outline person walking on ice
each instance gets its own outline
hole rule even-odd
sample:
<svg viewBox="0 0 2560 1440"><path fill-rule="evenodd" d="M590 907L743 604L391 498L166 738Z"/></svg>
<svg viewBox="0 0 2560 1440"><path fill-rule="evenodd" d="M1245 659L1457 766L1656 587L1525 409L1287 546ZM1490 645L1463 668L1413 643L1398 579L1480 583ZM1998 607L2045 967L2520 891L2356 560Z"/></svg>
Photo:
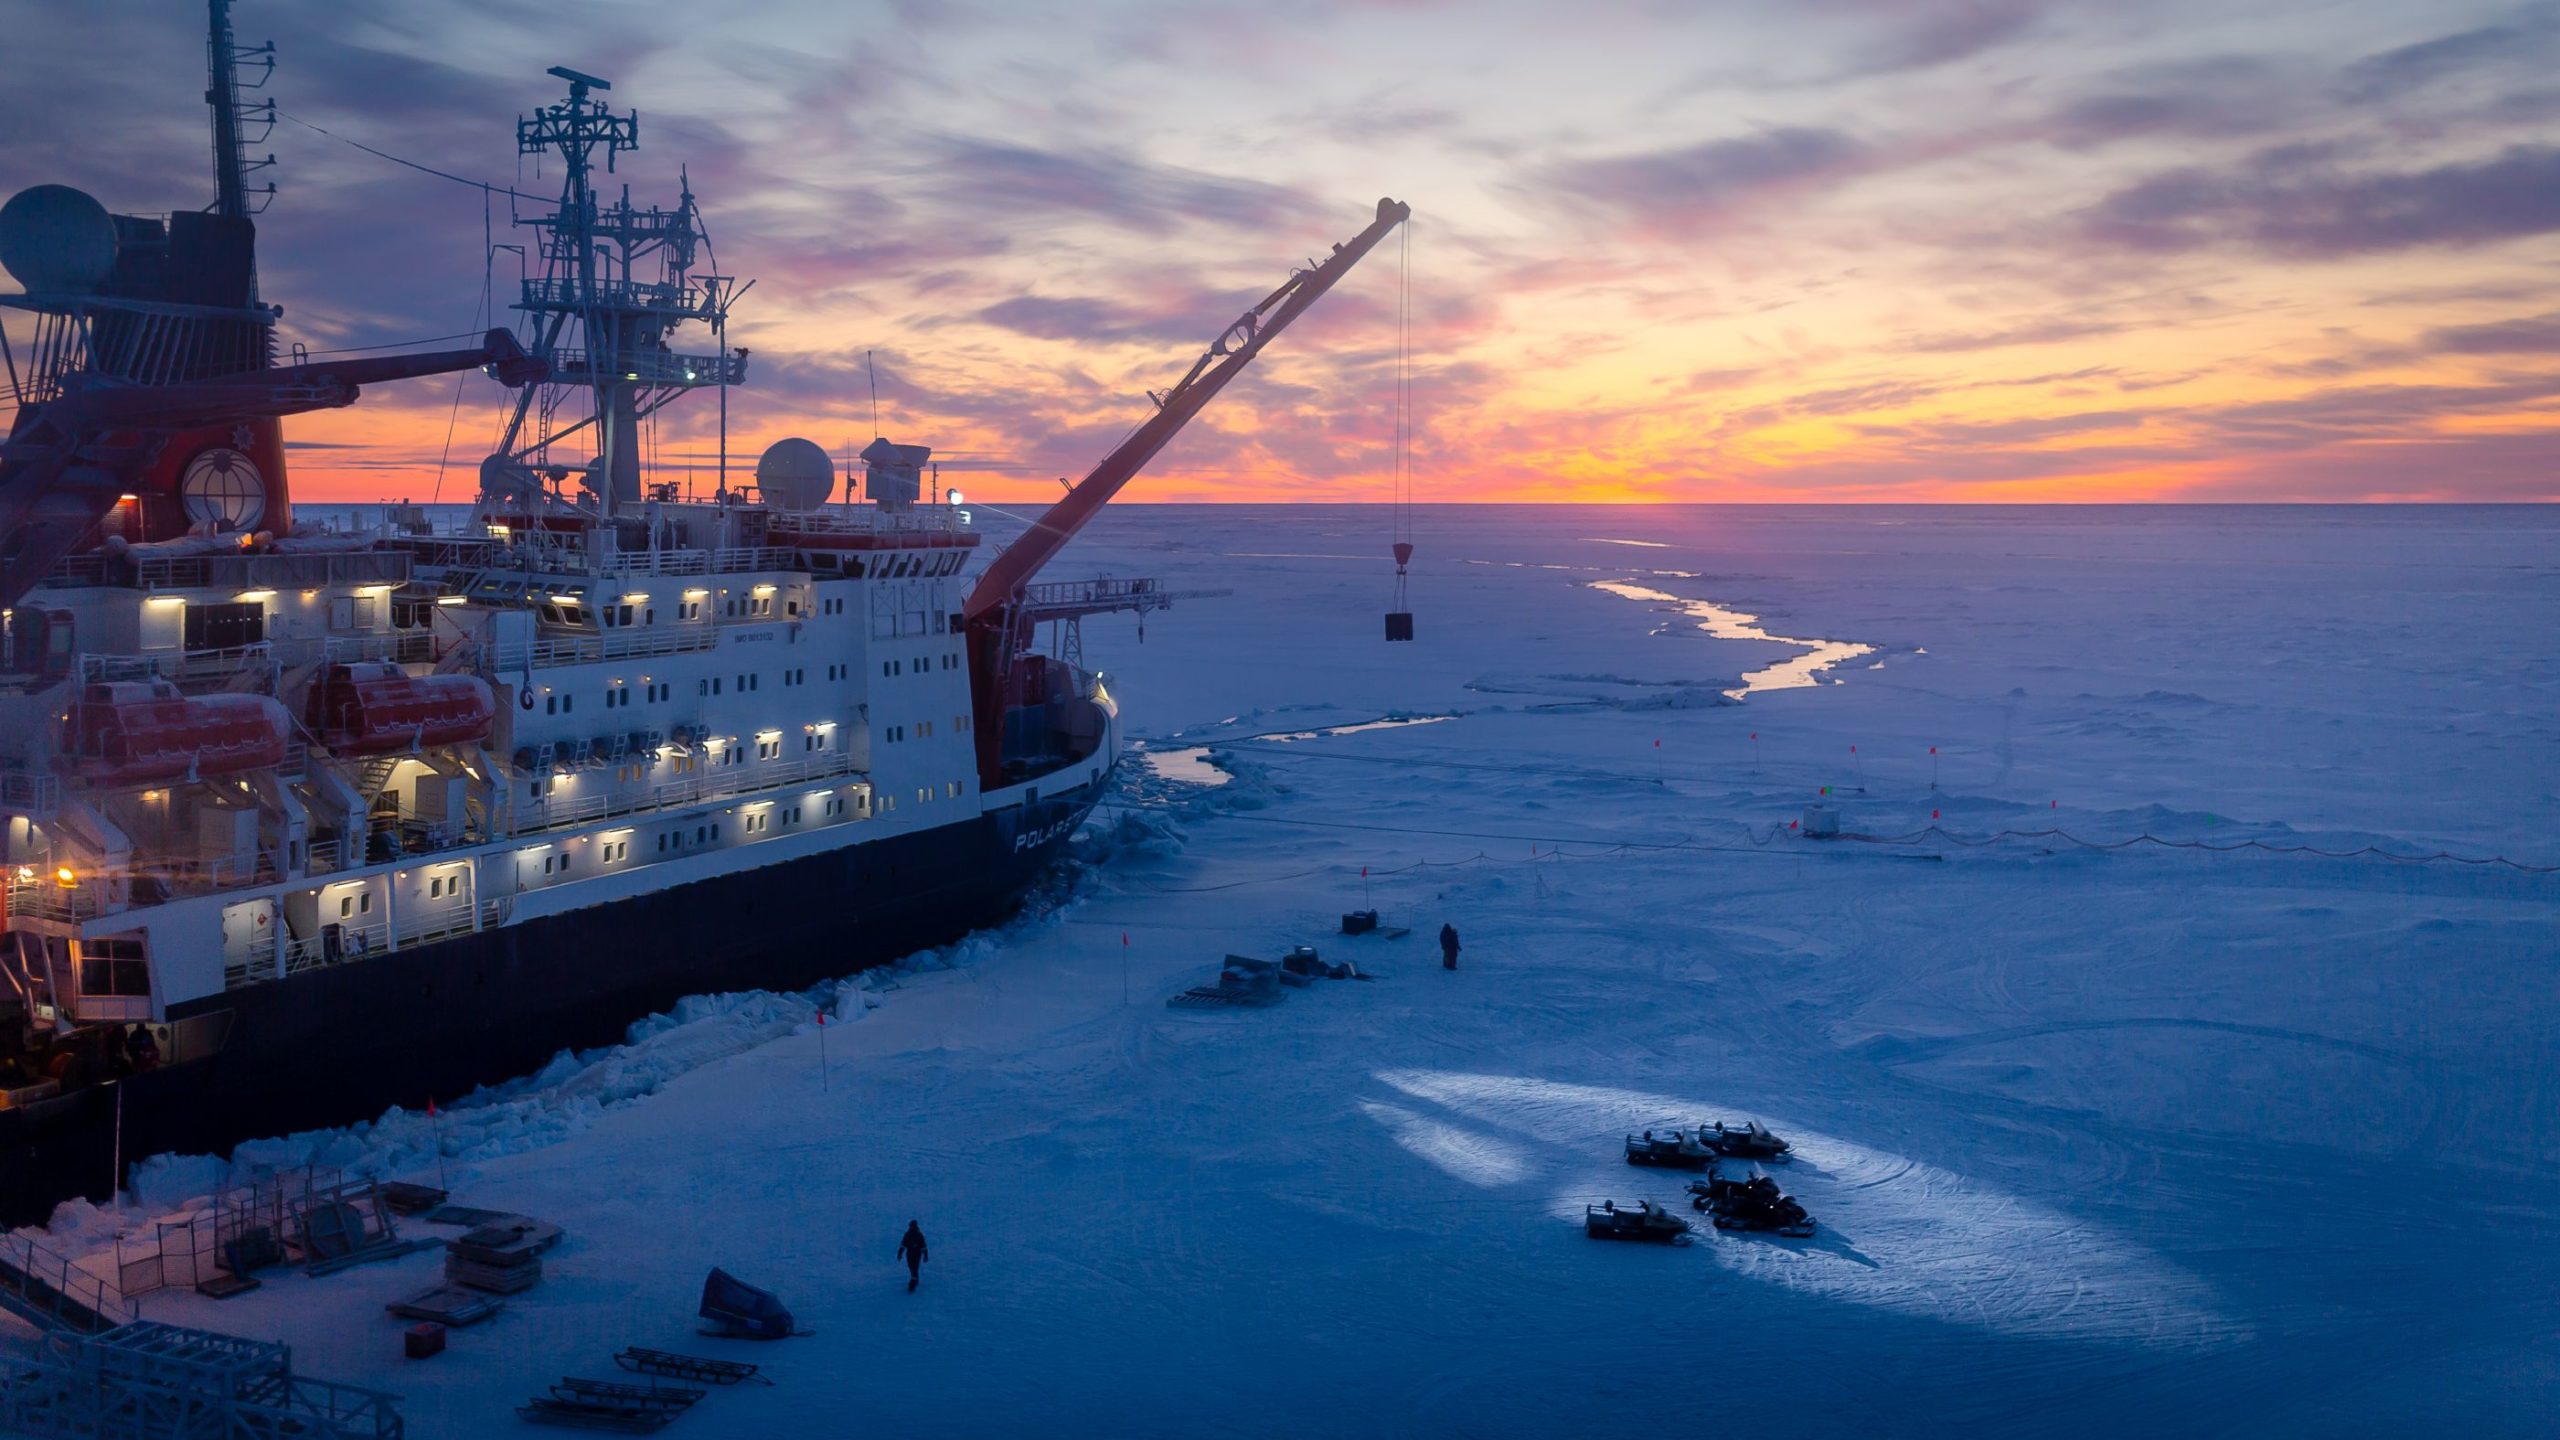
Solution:
<svg viewBox="0 0 2560 1440"><path fill-rule="evenodd" d="M1451 924L1444 923L1439 933L1439 942L1443 954L1444 968L1453 971L1457 968L1457 958L1461 947L1458 933Z"/></svg>
<svg viewBox="0 0 2560 1440"><path fill-rule="evenodd" d="M927 1243L918 1223L912 1219L898 1247L898 1254L905 1262L910 1272L909 1293L916 1291L920 1279L920 1268L927 1256Z"/></svg>

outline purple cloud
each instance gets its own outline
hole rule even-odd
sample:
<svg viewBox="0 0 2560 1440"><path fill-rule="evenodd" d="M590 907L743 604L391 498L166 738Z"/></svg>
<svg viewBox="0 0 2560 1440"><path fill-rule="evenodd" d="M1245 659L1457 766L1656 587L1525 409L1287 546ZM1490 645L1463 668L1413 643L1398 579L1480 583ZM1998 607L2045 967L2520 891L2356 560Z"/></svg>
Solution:
<svg viewBox="0 0 2560 1440"><path fill-rule="evenodd" d="M1862 47L1858 72L1871 73L1922 70L1968 58L2018 38L2039 18L2044 7L2038 0L1882 0L1849 0L1847 8L1893 22L1883 35Z"/></svg>
<svg viewBox="0 0 2560 1440"><path fill-rule="evenodd" d="M2475 246L2560 230L2560 148L2517 144L2491 160L2411 171L2347 173L2326 169L2321 154L2297 148L2266 152L2234 173L2185 168L2152 177L2105 198L2082 219L2082 234L2102 244L2141 251L2172 252L2223 246L2252 249L2290 258L2321 259L2433 246Z"/></svg>
<svg viewBox="0 0 2560 1440"><path fill-rule="evenodd" d="M1848 174L1867 157L1866 146L1835 130L1791 127L1671 149L1547 167L1544 186L1606 208L1649 229L1683 236L1727 228L1758 200Z"/></svg>
<svg viewBox="0 0 2560 1440"><path fill-rule="evenodd" d="M2538 69L2560 35L2560 9L2539 5L2507 23L2466 30L2375 54L2347 68L2340 89L2347 100L2366 102L2395 98L2462 72L2488 67L2521 66Z"/></svg>
<svg viewBox="0 0 2560 1440"><path fill-rule="evenodd" d="M2560 311L2536 316L2489 323L2432 329L2423 336L2424 344L2437 353L2476 355L2560 355Z"/></svg>
<svg viewBox="0 0 2560 1440"><path fill-rule="evenodd" d="M1180 221L1201 221L1256 229L1317 227L1336 210L1288 187L1157 164L1099 148L1077 152L1038 149L954 136L932 143L937 158L916 173L920 188L953 205L978 214L1041 212L1087 216L1132 230L1161 231Z"/></svg>

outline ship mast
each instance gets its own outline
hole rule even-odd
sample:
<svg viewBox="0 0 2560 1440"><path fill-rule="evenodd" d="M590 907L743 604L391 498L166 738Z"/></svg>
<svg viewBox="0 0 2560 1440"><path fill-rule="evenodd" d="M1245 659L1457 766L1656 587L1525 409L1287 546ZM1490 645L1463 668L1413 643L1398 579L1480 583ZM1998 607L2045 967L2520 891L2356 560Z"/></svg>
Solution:
<svg viewBox="0 0 2560 1440"><path fill-rule="evenodd" d="M634 207L627 189L609 205L598 199L595 177L598 160L610 174L620 153L638 149L637 113L616 114L592 93L611 89L608 81L561 66L546 72L569 83L568 99L518 121L520 155L556 154L565 164L560 206L554 214L527 222L541 232L542 275L526 279L517 309L533 319L532 354L548 364L551 382L520 397L501 448L512 459L547 458L550 445L594 425L592 488L607 515L637 513L641 501L640 420L692 389L734 385L744 380L744 357L732 353L680 354L669 347L669 331L695 320L724 335L728 307L740 289L730 277L691 273L707 242L688 182L674 208ZM593 406L586 418L555 428L549 421L567 391L587 390Z"/></svg>
<svg viewBox="0 0 2560 1440"><path fill-rule="evenodd" d="M243 220L263 210L276 191L272 180L261 190L250 189L249 174L275 165L273 154L254 160L245 157L244 144L263 143L275 124L275 102L272 96L243 104L241 90L263 88L273 71L276 55L272 41L247 49L236 44L230 17L230 0L209 0L207 100L213 110L212 145L217 194L213 212L228 219ZM253 305L257 299L253 269L249 299ZM244 127L257 127L255 138L244 137Z"/></svg>

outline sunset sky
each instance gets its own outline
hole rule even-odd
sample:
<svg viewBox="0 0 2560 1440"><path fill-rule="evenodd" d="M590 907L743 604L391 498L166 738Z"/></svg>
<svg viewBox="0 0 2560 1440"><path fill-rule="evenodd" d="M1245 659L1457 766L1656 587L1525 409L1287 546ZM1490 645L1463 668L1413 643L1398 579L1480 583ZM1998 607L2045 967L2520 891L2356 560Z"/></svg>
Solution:
<svg viewBox="0 0 2560 1440"><path fill-rule="evenodd" d="M241 38L278 42L276 169L280 195L260 223L262 286L313 350L449 335L479 324L485 250L481 192L386 163L310 126L458 174L556 194L557 167L518 172L513 120L560 95L555 63L609 77L615 106L640 111L642 148L613 179L667 202L688 165L725 272L757 279L731 330L753 352L751 384L732 396L732 453L799 433L842 455L871 436L863 352L877 352L884 431L938 449L948 481L994 501L1043 497L1088 468L1243 307L1369 219L1380 195L1410 201L1415 492L1422 501L2554 500L2560 484L2560 6L2320 0L1817 0L1575 5L1316 0L1280 4L650 3L238 0ZM0 116L0 195L47 180L80 185L120 212L195 208L209 200L200 4L177 0L70 6L3 0L9 52ZM1388 499L1400 249L1392 240L1269 351L1129 492L1131 499ZM379 387L356 409L294 421L296 492L306 499L469 498L500 392L476 378ZM662 456L707 456L717 402L708 392L660 421ZM519 261L496 255L501 324ZM499 196L492 239L526 244Z"/></svg>

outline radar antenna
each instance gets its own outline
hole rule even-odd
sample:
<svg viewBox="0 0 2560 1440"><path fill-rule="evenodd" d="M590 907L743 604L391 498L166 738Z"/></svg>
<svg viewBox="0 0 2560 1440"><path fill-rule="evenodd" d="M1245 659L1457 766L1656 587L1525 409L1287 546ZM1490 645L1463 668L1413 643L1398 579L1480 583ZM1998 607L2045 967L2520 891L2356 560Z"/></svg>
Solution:
<svg viewBox="0 0 2560 1440"><path fill-rule="evenodd" d="M514 460L544 464L553 444L593 425L598 491L606 513L635 510L641 502L639 422L690 389L734 386L745 377L745 353L720 343L708 354L678 354L667 342L671 330L694 321L723 336L730 304L746 288L730 277L693 272L708 243L688 178L674 207L634 206L627 188L610 204L599 199L594 176L598 159L612 173L619 155L639 148L637 113L617 114L592 93L611 89L607 80L557 65L547 73L568 83L568 97L517 122L520 155L557 154L565 170L559 209L526 222L541 232L542 275L525 279L517 309L532 319L531 352L547 364L550 381L519 396L500 449ZM525 433L537 398L548 418L568 393L589 390L593 404L586 419Z"/></svg>

